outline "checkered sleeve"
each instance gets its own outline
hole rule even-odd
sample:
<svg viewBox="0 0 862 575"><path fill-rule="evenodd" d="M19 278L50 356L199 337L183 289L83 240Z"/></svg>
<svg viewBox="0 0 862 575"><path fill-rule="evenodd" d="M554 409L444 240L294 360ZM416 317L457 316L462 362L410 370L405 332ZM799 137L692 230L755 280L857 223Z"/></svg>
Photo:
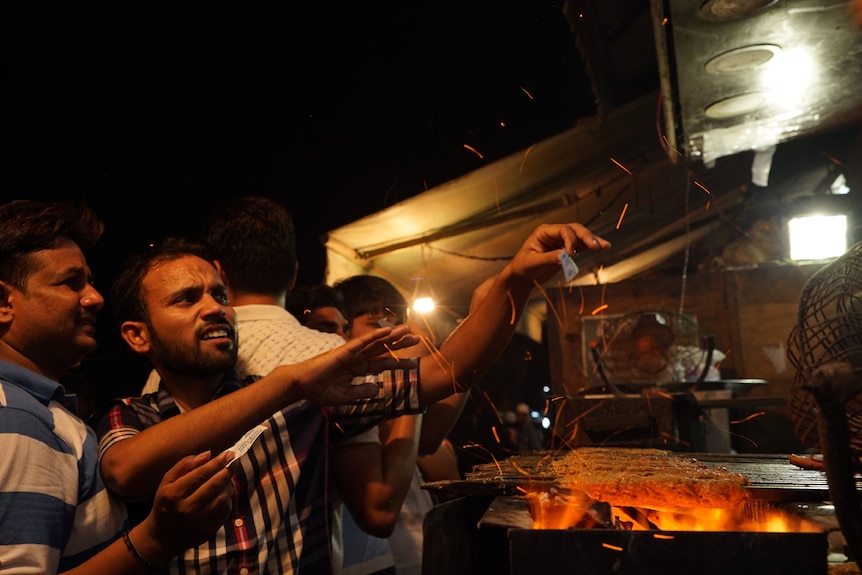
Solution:
<svg viewBox="0 0 862 575"><path fill-rule="evenodd" d="M115 400L107 412L98 422L95 428L99 443L98 457L100 462L106 450L117 442L136 435L148 427L158 422L160 414L150 395L138 398L128 398Z"/></svg>
<svg viewBox="0 0 862 575"><path fill-rule="evenodd" d="M345 436L351 436L378 423L383 419L413 414L424 413L425 409L419 398L419 377L418 367L413 369L395 369L357 379L357 383L374 383L380 388L376 397L355 401L332 408L331 421Z"/></svg>

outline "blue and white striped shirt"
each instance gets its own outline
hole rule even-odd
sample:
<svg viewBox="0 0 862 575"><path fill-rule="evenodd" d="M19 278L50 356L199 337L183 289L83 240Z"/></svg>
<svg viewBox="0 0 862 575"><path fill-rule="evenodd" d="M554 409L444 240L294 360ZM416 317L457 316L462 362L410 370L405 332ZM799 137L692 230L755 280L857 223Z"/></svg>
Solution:
<svg viewBox="0 0 862 575"><path fill-rule="evenodd" d="M25 573L44 573L50 575L72 568L87 560L118 537L126 525L126 513L123 504L110 496L102 481L97 462L97 444L94 432L74 412L74 396L66 395L61 385L53 380L11 363L0 361L0 569L4 574Z"/></svg>

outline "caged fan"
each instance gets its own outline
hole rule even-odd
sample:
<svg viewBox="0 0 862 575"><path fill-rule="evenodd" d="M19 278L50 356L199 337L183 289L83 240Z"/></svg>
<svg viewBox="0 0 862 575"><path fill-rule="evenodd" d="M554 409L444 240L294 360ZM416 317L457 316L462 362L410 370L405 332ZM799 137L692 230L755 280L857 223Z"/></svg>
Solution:
<svg viewBox="0 0 862 575"><path fill-rule="evenodd" d="M606 386L615 391L631 387L702 382L712 361L714 343L711 338L704 335L693 315L659 310L649 310L613 316L598 316L584 335L584 342L589 341L595 372Z"/></svg>
<svg viewBox="0 0 862 575"><path fill-rule="evenodd" d="M800 297L797 321L788 339L788 358L796 371L790 394L789 409L796 435L804 445L822 452L830 493L842 531L858 563L862 554L862 508L854 477L862 468L862 334L862 241L851 247L845 254L814 273L805 284Z"/></svg>

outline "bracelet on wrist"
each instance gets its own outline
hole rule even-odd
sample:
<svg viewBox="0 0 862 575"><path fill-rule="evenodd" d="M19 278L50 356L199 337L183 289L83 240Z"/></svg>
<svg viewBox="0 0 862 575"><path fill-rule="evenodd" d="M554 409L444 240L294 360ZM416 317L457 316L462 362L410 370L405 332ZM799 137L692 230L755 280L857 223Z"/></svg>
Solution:
<svg viewBox="0 0 862 575"><path fill-rule="evenodd" d="M123 540L131 555L139 562L147 568L150 573L155 574L161 574L162 570L151 563L151 562L141 555L131 540L129 530L123 532Z"/></svg>

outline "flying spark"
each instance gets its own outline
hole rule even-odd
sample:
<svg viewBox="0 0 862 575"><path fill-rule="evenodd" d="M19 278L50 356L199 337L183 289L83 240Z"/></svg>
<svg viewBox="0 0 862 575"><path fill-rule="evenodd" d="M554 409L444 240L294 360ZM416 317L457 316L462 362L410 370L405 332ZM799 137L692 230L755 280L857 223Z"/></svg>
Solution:
<svg viewBox="0 0 862 575"><path fill-rule="evenodd" d="M704 186L697 181L695 179L693 183L702 189L709 195L711 195L711 192Z"/></svg>
<svg viewBox="0 0 862 575"><path fill-rule="evenodd" d="M626 203L623 208L617 223L616 226L617 231L620 227L623 219L626 213L627 209L629 205L630 204Z"/></svg>
<svg viewBox="0 0 862 575"><path fill-rule="evenodd" d="M743 423L758 417L765 415L765 412L761 411L761 412L754 413L743 419L739 420L735 420L730 422L732 425L739 424Z"/></svg>
<svg viewBox="0 0 862 575"><path fill-rule="evenodd" d="M623 170L630 175L632 175L632 172L619 162L612 157L610 157L610 160L619 167Z"/></svg>
<svg viewBox="0 0 862 575"><path fill-rule="evenodd" d="M520 165L519 170L521 172L522 172L528 155L529 155L535 144L529 147L525 152Z"/></svg>
<svg viewBox="0 0 862 575"><path fill-rule="evenodd" d="M602 304L602 305L594 309L591 313L593 316L608 308L610 306L607 304Z"/></svg>
<svg viewBox="0 0 862 575"><path fill-rule="evenodd" d="M467 144L464 144L463 147L471 151L477 155L480 159L484 159L484 156L477 150L471 146Z"/></svg>

